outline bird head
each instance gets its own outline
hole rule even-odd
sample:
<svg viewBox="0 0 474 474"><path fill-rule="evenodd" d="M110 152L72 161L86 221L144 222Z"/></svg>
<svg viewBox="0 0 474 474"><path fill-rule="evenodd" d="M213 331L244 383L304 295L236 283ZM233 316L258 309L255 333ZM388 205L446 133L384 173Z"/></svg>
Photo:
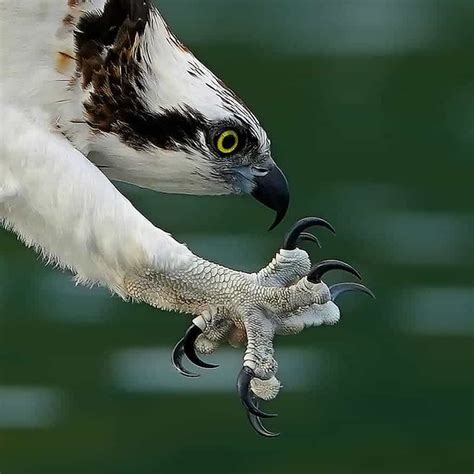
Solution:
<svg viewBox="0 0 474 474"><path fill-rule="evenodd" d="M87 153L109 178L160 191L189 194L250 194L277 213L273 228L283 217L290 202L286 178L271 157L269 140L260 123L240 98L195 57L174 35L150 0L108 0L103 10L89 12L83 15L76 28L75 39L77 63L76 85L81 91L81 105L88 138Z"/></svg>

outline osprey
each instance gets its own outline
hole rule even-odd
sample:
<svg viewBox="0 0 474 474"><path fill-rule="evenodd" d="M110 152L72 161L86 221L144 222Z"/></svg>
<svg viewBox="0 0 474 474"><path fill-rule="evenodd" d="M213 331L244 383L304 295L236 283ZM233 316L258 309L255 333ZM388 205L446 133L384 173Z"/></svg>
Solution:
<svg viewBox="0 0 474 474"><path fill-rule="evenodd" d="M237 383L238 392L253 427L264 436L276 435L265 429L260 418L275 416L261 411L258 401L274 399L280 389L273 347L274 335L296 334L306 327L338 322L340 313L334 299L343 292L356 289L371 294L365 286L351 282L328 287L321 279L328 270L343 269L359 277L358 272L348 264L331 259L312 266L308 254L297 246L301 239L318 240L306 231L312 225L334 230L328 222L314 217L300 220L287 235L281 249L267 267L256 273L244 273L204 260L143 217L109 180L118 180L163 192L197 194L249 194L276 212L275 227L282 219L290 202L286 178L271 157L269 137L247 106L176 38L150 0L1 1L2 67L0 93L2 118L0 168L0 222L50 261L73 272L78 283L105 285L123 298L147 303L158 308L183 312L196 316L191 326L172 353L175 367L185 376L196 376L181 364L184 356L199 367L214 367L198 358L197 353L209 354L223 342L246 347Z"/></svg>

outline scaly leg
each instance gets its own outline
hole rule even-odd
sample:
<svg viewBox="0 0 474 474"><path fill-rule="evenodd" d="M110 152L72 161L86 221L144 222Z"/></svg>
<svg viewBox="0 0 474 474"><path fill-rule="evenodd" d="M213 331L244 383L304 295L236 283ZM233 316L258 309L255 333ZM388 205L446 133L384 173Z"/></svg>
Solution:
<svg viewBox="0 0 474 474"><path fill-rule="evenodd" d="M181 309L188 304L184 310L198 315L182 340L178 343L173 352L173 362L177 369L185 376L198 376L185 369L182 363L184 354L194 364L204 368L217 367L201 360L196 353L211 353L224 341L237 342L246 346L243 366L238 379L238 391L253 427L264 436L275 435L265 429L260 418L270 416L258 408L258 399L274 399L280 390L280 383L275 376L278 366L273 354L273 340L275 335L296 334L306 327L336 323L339 319L339 309L334 303L337 297L347 291L362 291L371 295L370 289L356 283L343 283L329 287L323 283L322 278L329 271L337 269L347 271L360 279L359 273L352 266L337 260L325 260L311 267L306 252L295 247L308 225L320 225L333 229L326 221L313 218L307 218L298 222L286 237L283 248L268 267L255 275L235 272L201 260L196 260L196 271L205 287L190 280L190 287L172 291L172 298L166 291L164 301L157 301L158 291L141 290L139 298L149 303L162 307L166 305L174 306L172 299L179 297L180 301L174 303ZM147 286L154 280L152 287L158 285L162 287L168 285L167 276L146 273L138 286ZM205 280L209 275L223 285L217 295L214 285L207 286ZM186 282L190 278L186 275L177 275L172 281ZM241 293L247 295L240 299ZM134 288L128 290L133 294ZM208 305L207 300L214 301Z"/></svg>

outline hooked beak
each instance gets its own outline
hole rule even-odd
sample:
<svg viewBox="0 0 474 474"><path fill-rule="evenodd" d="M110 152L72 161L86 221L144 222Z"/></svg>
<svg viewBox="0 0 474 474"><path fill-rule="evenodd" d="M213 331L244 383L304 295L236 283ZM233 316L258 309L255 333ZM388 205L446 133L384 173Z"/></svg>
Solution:
<svg viewBox="0 0 474 474"><path fill-rule="evenodd" d="M270 166L258 169L258 174L255 175L253 179L255 186L251 192L251 194L255 199L276 212L276 216L274 221L269 230L271 230L279 224L285 215L289 205L289 191L287 179L283 173L272 160Z"/></svg>

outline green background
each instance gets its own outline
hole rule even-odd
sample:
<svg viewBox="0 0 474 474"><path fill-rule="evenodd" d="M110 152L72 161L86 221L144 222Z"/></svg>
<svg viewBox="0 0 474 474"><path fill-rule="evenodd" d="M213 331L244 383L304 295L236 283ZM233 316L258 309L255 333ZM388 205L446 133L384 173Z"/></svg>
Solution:
<svg viewBox="0 0 474 474"><path fill-rule="evenodd" d="M317 328L276 341L277 354L295 354L280 360L284 389L270 407L281 415L267 425L283 433L278 439L262 439L251 431L233 388L234 369L242 352L216 354L213 359L224 363L216 373L203 373L200 381L180 379L169 368L168 354L189 323L187 318L125 303L100 289L75 288L69 275L46 266L11 234L0 230L0 473L5 474L291 473L465 473L473 471L473 343L474 203L473 196L474 94L474 2L452 0L199 1L160 1L161 10L180 37L251 105L272 137L274 157L287 174L293 192L289 216L273 233L265 232L273 215L251 199L172 196L119 185L145 215L204 257L251 272L265 265L279 247L284 231L299 217L314 215L327 218L339 230L336 239L321 229L322 251L308 245L314 259L341 258L355 265L378 296L375 302L358 295L341 297L342 319L338 326ZM141 370L131 367L136 379L147 382L141 390L123 375L125 355L145 349L167 354L154 364L153 351ZM336 273L328 278L335 282L345 277ZM169 387L160 387L161 373Z"/></svg>

